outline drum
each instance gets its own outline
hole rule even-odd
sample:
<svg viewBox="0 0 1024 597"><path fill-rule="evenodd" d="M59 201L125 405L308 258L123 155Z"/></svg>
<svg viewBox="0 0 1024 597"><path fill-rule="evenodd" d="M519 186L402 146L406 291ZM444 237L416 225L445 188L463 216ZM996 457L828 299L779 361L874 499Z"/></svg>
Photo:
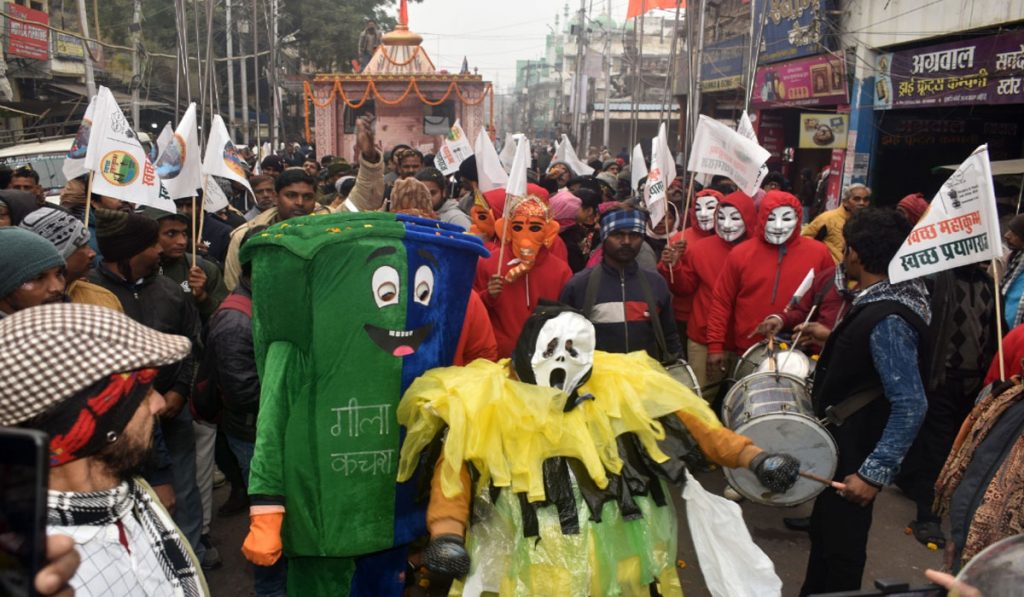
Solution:
<svg viewBox="0 0 1024 597"><path fill-rule="evenodd" d="M733 379L740 380L752 374L762 372L775 371L776 367L783 373L791 374L805 381L809 379L815 370L816 362L801 351L791 349L784 343L779 343L781 350L777 350L775 358L769 358L768 341L764 340L749 348L738 360L733 372Z"/></svg>
<svg viewBox="0 0 1024 597"><path fill-rule="evenodd" d="M753 373L738 381L730 390L723 401L722 414L723 423L737 433L751 438L757 446L769 452L785 452L801 460L801 470L830 480L836 472L838 453L835 441L825 428L814 418L810 395L803 379L784 373ZM760 484L753 472L746 469L727 469L724 473L730 485L743 496L757 503L776 506L793 506L809 501L827 487L823 484L801 477L791 489L784 493L771 493Z"/></svg>
<svg viewBox="0 0 1024 597"><path fill-rule="evenodd" d="M702 392L695 375L692 369L684 359L679 360L665 367L669 375L674 379L688 388L694 391L697 396L703 398Z"/></svg>

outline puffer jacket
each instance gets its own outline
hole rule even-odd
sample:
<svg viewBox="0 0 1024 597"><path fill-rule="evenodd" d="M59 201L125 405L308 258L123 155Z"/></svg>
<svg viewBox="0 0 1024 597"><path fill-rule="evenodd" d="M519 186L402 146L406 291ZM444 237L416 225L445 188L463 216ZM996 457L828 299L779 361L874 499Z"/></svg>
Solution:
<svg viewBox="0 0 1024 597"><path fill-rule="evenodd" d="M211 352L217 368L216 377L223 407L221 413L220 428L228 435L247 442L256 442L256 423L259 406L260 382L256 366L252 331L251 294L244 278L229 296L235 301L226 301L210 318L206 350ZM245 301L249 302L249 312L230 306Z"/></svg>

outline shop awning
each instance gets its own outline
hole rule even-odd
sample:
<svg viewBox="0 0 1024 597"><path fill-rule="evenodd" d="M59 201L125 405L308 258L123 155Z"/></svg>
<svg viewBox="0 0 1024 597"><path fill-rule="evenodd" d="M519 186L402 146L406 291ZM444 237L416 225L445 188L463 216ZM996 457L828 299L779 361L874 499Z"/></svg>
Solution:
<svg viewBox="0 0 1024 597"><path fill-rule="evenodd" d="M991 164L992 176L1014 175L1024 175L1024 159L1014 159L1010 160L992 161ZM946 170L955 171L961 164L952 164L950 165L945 165L934 168L933 170Z"/></svg>

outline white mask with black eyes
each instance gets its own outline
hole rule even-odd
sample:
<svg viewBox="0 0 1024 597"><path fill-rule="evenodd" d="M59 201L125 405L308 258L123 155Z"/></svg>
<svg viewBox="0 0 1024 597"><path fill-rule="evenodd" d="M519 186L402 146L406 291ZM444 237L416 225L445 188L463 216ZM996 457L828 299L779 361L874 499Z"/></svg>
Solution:
<svg viewBox="0 0 1024 597"><path fill-rule="evenodd" d="M539 331L531 363L537 385L560 389L568 394L580 386L592 368L596 339L593 325L584 317L578 313L564 312L546 322Z"/></svg>
<svg viewBox="0 0 1024 597"><path fill-rule="evenodd" d="M768 216L765 228L765 240L769 243L775 245L782 245L787 241L798 224L796 212L794 208L790 206L782 206L772 209Z"/></svg>
<svg viewBox="0 0 1024 597"><path fill-rule="evenodd" d="M716 231L719 237L730 243L734 242L743 236L746 230L744 221L741 214L737 208L731 205L721 205L716 214Z"/></svg>
<svg viewBox="0 0 1024 597"><path fill-rule="evenodd" d="M710 232L714 230L715 220L715 211L718 204L718 199L712 195L707 195L696 198L695 209L696 221L699 229L705 232Z"/></svg>

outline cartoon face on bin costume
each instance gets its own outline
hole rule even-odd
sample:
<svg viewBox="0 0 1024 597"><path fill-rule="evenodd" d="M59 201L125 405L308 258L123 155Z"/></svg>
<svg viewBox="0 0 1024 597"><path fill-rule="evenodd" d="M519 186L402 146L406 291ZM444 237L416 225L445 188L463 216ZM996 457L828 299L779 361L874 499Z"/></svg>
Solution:
<svg viewBox="0 0 1024 597"><path fill-rule="evenodd" d="M450 364L456 348L478 256L487 254L479 240L438 222L387 213L365 212L292 218L267 230L245 243L241 260L252 262L253 335L262 388L256 443L250 478L250 495L279 497L286 508L282 533L285 556L350 559L406 544L424 533L424 504L414 503L415 484L395 485L401 435L394 414L401 394L411 381L430 368Z"/></svg>

